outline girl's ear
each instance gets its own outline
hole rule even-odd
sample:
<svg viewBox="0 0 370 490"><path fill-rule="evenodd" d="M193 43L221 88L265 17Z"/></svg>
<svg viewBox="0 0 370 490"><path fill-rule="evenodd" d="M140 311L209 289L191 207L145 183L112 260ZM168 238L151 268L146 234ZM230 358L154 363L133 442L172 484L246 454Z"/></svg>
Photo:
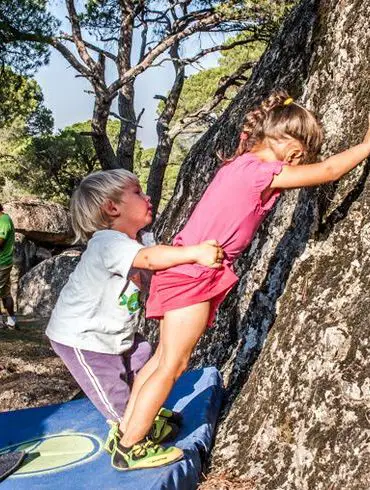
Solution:
<svg viewBox="0 0 370 490"><path fill-rule="evenodd" d="M102 206L102 208L104 212L107 216L111 217L115 217L120 215L119 210L117 204L113 201L111 199L107 199Z"/></svg>
<svg viewBox="0 0 370 490"><path fill-rule="evenodd" d="M292 165L297 165L301 163L303 161L304 157L304 152L302 149L298 148L293 148L288 151L285 160Z"/></svg>

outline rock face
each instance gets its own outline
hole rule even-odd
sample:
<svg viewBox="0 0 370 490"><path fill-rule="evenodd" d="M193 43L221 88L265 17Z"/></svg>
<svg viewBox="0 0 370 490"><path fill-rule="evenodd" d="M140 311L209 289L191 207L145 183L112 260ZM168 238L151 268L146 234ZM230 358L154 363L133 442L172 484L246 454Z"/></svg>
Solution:
<svg viewBox="0 0 370 490"><path fill-rule="evenodd" d="M20 233L16 233L15 249L14 256L14 265L19 268L19 276L23 275L33 267L42 261L52 257L52 251L43 247L38 246L34 241L28 240L25 236Z"/></svg>
<svg viewBox="0 0 370 490"><path fill-rule="evenodd" d="M12 218L16 231L16 237L14 257L14 265L12 271L12 295L17 304L19 292L19 302L17 309L18 313L46 316L50 314L61 288L68 279L68 275L76 264L76 251L69 252L60 259L54 257L70 246L73 239L73 233L69 211L62 206L54 203L30 199L25 199L20 201L12 201L5 204L4 209ZM51 260L33 271L36 266L47 259ZM54 277L53 272L59 273L59 268L61 268L59 277ZM20 279L31 270L24 280Z"/></svg>
<svg viewBox="0 0 370 490"><path fill-rule="evenodd" d="M18 313L25 315L36 315L40 317L49 317L61 290L67 281L70 274L76 266L82 253L78 250L70 249L56 256L43 261L29 271L20 279L18 293Z"/></svg>
<svg viewBox="0 0 370 490"><path fill-rule="evenodd" d="M195 352L193 365L215 364L223 371L227 389L226 402L211 461L213 470L221 468L261 489L338 490L368 490L370 486L370 343L368 338L370 314L370 202L369 161L336 184L315 189L286 192L258 232L250 247L238 261L237 270L240 280L221 308L216 327L206 334ZM237 143L238 133L246 112L274 88L284 88L321 117L326 134L323 156L328 156L360 141L366 129L367 115L370 110L370 3L358 0L305 0L295 9L270 48L254 71L250 81L222 117L197 143L184 162L173 198L156 226L157 237L167 242L181 227L218 167L216 151L232 152Z"/></svg>
<svg viewBox="0 0 370 490"><path fill-rule="evenodd" d="M16 231L24 235L29 239L35 241L63 245L70 245L73 239L73 231L71 225L70 216L68 210L59 204L48 202L33 200L27 200L23 201L12 201L4 205L4 211L10 215L14 223Z"/></svg>

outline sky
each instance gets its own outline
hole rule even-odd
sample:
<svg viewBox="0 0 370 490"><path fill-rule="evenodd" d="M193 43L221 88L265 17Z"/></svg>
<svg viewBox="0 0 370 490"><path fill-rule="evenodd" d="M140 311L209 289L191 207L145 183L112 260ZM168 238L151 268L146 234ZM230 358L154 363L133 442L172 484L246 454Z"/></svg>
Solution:
<svg viewBox="0 0 370 490"><path fill-rule="evenodd" d="M45 106L52 110L54 118L56 131L72 124L91 119L93 108L93 96L85 92L92 89L90 85L85 79L76 76L77 72L68 63L60 53L52 49L49 64L39 69L35 76L43 91ZM160 67L149 69L137 78L135 88L136 96L135 107L137 115L144 108L146 108L140 123L143 127L138 129L138 136L145 148L155 146L157 139L155 127L156 110L159 100L152 98L157 94L165 95L170 88L173 80L173 68L169 62ZM60 19L65 18L66 14L63 2L59 0L55 0L52 5L51 12ZM218 54L211 54L202 60L202 68L216 67ZM187 43L187 55L194 53L199 45L199 38ZM66 20L62 25L62 29L68 32L71 30ZM209 39L202 39L202 46L209 44L213 40ZM108 78L114 76L113 65L109 71ZM195 73L197 69L193 68L188 70L187 74Z"/></svg>
<svg viewBox="0 0 370 490"><path fill-rule="evenodd" d="M44 96L44 103L53 113L56 131L77 122L91 119L93 108L93 96L85 92L92 89L90 84L82 78L76 77L76 72L58 52L53 51L48 65L40 68L35 77L42 89ZM171 67L167 67L150 70L142 75L136 83L135 88L137 94L135 108L137 113L146 108L140 123L144 128L138 128L138 137L146 148L155 145L156 139L155 124L156 110L158 101L152 97L157 94L164 94L169 90L173 74Z"/></svg>

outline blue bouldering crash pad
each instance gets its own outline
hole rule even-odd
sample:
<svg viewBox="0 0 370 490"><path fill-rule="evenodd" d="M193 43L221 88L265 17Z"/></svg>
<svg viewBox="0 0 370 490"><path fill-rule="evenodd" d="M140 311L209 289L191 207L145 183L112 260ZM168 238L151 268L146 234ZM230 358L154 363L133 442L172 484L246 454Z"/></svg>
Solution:
<svg viewBox="0 0 370 490"><path fill-rule="evenodd" d="M24 450L27 454L22 466L14 473L1 483L1 490L56 489L60 490L70 488L84 489L167 490L191 490L196 488L201 476L202 466L212 443L213 434L220 407L222 395L221 375L214 367L185 373L178 381L165 405L183 413L184 423L174 443L185 451L185 459L166 467L122 473L111 468L109 455L104 451L103 446L108 429L105 419L86 398L51 406L0 413L0 453Z"/></svg>

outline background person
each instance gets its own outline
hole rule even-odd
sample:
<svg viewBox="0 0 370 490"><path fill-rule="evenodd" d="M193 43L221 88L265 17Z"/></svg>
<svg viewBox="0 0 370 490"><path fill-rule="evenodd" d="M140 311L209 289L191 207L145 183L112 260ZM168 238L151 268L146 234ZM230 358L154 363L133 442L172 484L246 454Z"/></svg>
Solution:
<svg viewBox="0 0 370 490"><path fill-rule="evenodd" d="M4 307L8 313L6 321L3 325L9 328L16 328L16 320L14 312L14 302L11 293L11 285L10 276L13 264L13 258L15 239L15 234L13 222L8 214L4 213L2 204L0 204L0 294Z"/></svg>

